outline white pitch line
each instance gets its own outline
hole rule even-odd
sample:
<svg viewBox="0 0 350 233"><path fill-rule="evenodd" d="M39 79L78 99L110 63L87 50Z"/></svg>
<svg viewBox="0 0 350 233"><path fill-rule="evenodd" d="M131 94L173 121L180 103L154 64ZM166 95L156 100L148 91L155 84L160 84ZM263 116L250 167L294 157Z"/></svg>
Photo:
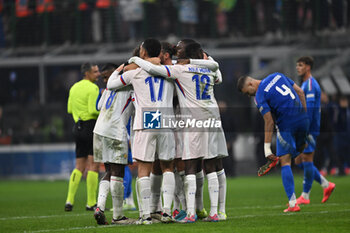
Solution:
<svg viewBox="0 0 350 233"><path fill-rule="evenodd" d="M86 213L82 214L75 214L57 215L37 216L18 216L12 217L0 218L0 221L16 220L25 219L38 219L36 218L43 219L47 218L66 217L75 217L93 215L92 213ZM287 207L284 205L276 205L272 206L241 206L233 207L225 208L229 210L246 209L277 209ZM343 206L349 204L347 203L341 203L343 204L335 203L332 203L328 204L313 204L311 205L316 207L319 206L338 206L342 205Z"/></svg>
<svg viewBox="0 0 350 233"><path fill-rule="evenodd" d="M350 209L344 209L346 210L330 211L310 212L287 213L281 213L254 215L244 215L240 216L228 217L228 219L237 219L246 218L263 217L267 216L271 217L278 216L286 216L295 215L295 216L299 215L318 214L328 214L336 212L350 212ZM81 230L92 229L97 229L111 227L118 227L123 226L127 227L129 225L109 225L105 226L94 226L78 227L68 228L50 229L34 231L24 231L24 233L42 233L51 232L56 231L54 232L64 231L62 232L69 231Z"/></svg>
<svg viewBox="0 0 350 233"><path fill-rule="evenodd" d="M65 215L55 215L39 216L18 216L14 217L0 218L0 221L12 220L27 219L31 219L44 218L48 218L65 217L70 217L81 216L85 216L89 215L93 216L93 213L86 213L84 214L77 214L67 215L69 214Z"/></svg>
<svg viewBox="0 0 350 233"><path fill-rule="evenodd" d="M225 208L230 210L241 209L264 209L279 208L283 208L287 206L287 202L286 201L286 205L282 205L264 206L241 206ZM348 203L341 203L343 204L335 203L331 203L327 204L312 204L309 206L316 206L314 207L323 206L340 206L348 205Z"/></svg>
<svg viewBox="0 0 350 233"><path fill-rule="evenodd" d="M93 226L79 227L67 228L51 229L44 230L32 231L24 231L24 233L40 233L49 232L56 231L54 232L61 231L66 231L83 230L92 229L103 228L107 228L119 226L128 226L126 225L108 225L104 226Z"/></svg>
<svg viewBox="0 0 350 233"><path fill-rule="evenodd" d="M297 215L301 215L318 214L326 214L340 212L350 212L350 209L345 209L343 210L328 211L310 212L302 212L304 211L298 212L293 212L283 213L283 212L271 214L252 215L246 215L238 216L228 217L228 219L233 219L248 218L257 217L272 216L270 217L277 216L284 216Z"/></svg>

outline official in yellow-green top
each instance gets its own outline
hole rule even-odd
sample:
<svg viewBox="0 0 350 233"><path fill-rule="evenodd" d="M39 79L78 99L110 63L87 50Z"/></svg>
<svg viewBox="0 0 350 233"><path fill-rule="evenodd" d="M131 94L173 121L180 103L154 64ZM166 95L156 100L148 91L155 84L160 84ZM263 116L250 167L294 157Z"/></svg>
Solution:
<svg viewBox="0 0 350 233"><path fill-rule="evenodd" d="M76 148L76 165L74 170L73 170L70 178L67 198L65 206L65 211L72 211L74 202L74 198L82 176L82 175L87 167L87 203L86 210L91 210L93 211L97 201L98 173L99 163L95 163L93 159L93 130L99 113L96 108L96 104L99 93L99 88L95 83L100 75L99 69L97 65L92 63L84 63L81 67L81 72L84 76L82 80L74 84L71 88L69 94L67 110L72 115L75 122L74 133Z"/></svg>

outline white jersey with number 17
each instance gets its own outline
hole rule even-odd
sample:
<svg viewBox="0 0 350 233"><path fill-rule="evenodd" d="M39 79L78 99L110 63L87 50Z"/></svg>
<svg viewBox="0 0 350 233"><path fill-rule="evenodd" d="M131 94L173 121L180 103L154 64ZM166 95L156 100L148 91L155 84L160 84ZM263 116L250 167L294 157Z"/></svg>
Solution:
<svg viewBox="0 0 350 233"><path fill-rule="evenodd" d="M168 80L162 77L153 76L148 73L144 70L140 68L123 73L122 75L118 75L118 72L114 72L111 76L109 81L107 85L108 88L118 88L132 84L134 89L135 103L135 117L133 129L138 130L143 129L143 115L144 111L155 111L159 110L163 114L169 115L173 115L173 101L174 85L172 80Z"/></svg>

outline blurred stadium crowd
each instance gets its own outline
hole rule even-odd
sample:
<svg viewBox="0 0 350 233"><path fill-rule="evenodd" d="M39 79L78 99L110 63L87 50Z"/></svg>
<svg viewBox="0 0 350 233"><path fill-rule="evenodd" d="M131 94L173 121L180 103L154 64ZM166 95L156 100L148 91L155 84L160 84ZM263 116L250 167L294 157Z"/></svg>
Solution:
<svg viewBox="0 0 350 233"><path fill-rule="evenodd" d="M9 46L28 46L61 44L65 42L80 44L95 43L108 43L134 40L150 37L166 38L170 36L204 38L217 38L226 37L302 33L309 31L313 33L321 33L328 30L344 30L349 21L349 4L349 0L222 0L0 0L0 47Z"/></svg>

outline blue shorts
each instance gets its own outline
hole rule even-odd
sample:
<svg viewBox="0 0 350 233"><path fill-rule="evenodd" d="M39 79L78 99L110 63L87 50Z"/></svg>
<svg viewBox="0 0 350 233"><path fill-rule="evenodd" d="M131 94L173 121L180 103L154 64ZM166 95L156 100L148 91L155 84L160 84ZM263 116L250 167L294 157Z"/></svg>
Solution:
<svg viewBox="0 0 350 233"><path fill-rule="evenodd" d="M317 135L311 134L309 134L308 137L312 137L312 139L314 143L311 143L309 139L308 142L308 144L306 148L304 149L303 153L311 153L315 151L316 147L316 145Z"/></svg>
<svg viewBox="0 0 350 233"><path fill-rule="evenodd" d="M289 128L285 129L277 129L277 151L276 155L278 156L282 156L290 153L293 158L300 154L299 149L300 148L307 143L307 139L309 127L309 121L310 120L306 119L300 121Z"/></svg>

